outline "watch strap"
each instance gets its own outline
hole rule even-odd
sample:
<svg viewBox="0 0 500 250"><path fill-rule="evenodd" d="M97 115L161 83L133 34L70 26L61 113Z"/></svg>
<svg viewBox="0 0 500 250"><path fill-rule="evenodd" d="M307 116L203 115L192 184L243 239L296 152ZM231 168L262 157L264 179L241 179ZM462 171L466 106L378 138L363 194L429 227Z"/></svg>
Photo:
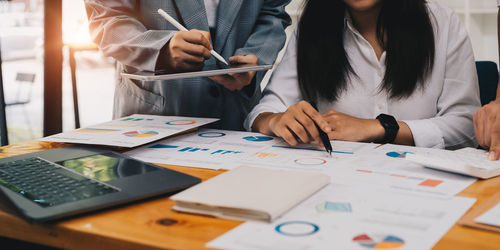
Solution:
<svg viewBox="0 0 500 250"><path fill-rule="evenodd" d="M385 136L381 140L375 141L376 143L385 144L389 143L393 143L396 138L397 134L399 130L399 125L394 117L390 115L385 114L381 114L376 117L376 118L381 124L385 130Z"/></svg>

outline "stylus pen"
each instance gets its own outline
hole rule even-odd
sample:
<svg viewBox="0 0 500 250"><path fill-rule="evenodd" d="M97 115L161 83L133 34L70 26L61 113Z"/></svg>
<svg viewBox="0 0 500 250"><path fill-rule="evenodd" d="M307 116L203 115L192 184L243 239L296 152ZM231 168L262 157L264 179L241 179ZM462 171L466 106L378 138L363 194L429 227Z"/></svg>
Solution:
<svg viewBox="0 0 500 250"><path fill-rule="evenodd" d="M319 133L320 138L326 150L330 155L331 156L333 150L328 136L318 125L315 121L313 121ZM317 110L316 104L314 102L310 102L310 103L313 107L313 108Z"/></svg>
<svg viewBox="0 0 500 250"><path fill-rule="evenodd" d="M158 13L165 19L179 30L182 31L188 31L187 29L178 22L162 9L158 9ZM225 60L223 57L213 50L211 50L210 53L217 59L227 65L229 65Z"/></svg>

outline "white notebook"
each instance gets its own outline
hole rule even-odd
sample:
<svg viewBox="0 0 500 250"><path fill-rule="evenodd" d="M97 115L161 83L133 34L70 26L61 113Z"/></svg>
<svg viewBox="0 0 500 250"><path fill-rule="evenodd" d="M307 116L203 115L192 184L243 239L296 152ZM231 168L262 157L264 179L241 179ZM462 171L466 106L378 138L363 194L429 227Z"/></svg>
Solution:
<svg viewBox="0 0 500 250"><path fill-rule="evenodd" d="M330 177L325 174L283 170L267 169L255 167L241 166L201 183L171 197L176 203L172 210L190 213L201 214L230 219L244 220L251 219L271 222L330 183Z"/></svg>

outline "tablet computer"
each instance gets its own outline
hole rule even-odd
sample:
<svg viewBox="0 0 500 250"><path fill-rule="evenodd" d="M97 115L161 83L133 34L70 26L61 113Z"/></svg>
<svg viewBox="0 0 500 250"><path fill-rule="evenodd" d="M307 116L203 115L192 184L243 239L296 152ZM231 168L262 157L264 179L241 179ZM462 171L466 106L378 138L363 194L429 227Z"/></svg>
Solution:
<svg viewBox="0 0 500 250"><path fill-rule="evenodd" d="M200 71L196 71L179 73L167 73L164 71L141 71L133 73L121 73L122 77L136 80L145 81L170 80L186 78L201 77L205 77L228 74L255 71L263 71L271 69L273 65L244 64L240 64L232 65L228 66L220 64L209 64L204 66Z"/></svg>

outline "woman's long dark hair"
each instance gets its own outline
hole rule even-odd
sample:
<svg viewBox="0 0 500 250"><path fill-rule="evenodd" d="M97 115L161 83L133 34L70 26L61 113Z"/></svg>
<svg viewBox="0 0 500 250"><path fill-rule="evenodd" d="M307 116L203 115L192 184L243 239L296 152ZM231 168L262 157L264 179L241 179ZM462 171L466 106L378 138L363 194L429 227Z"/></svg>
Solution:
<svg viewBox="0 0 500 250"><path fill-rule="evenodd" d="M299 86L305 99L311 101L317 101L321 98L330 101L336 101L342 92L347 89L347 80L356 74L350 63L344 46L345 14L347 7L343 0L306 0L304 10L298 26L297 41L297 66ZM408 97L419 87L423 87L426 77L432 70L435 54L434 33L429 12L425 0L380 0L381 8L377 24L377 38L382 47L386 52L386 70L381 89L386 91L391 99L399 99Z"/></svg>

